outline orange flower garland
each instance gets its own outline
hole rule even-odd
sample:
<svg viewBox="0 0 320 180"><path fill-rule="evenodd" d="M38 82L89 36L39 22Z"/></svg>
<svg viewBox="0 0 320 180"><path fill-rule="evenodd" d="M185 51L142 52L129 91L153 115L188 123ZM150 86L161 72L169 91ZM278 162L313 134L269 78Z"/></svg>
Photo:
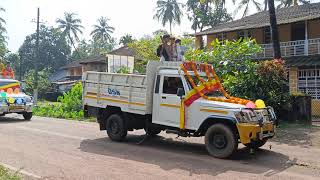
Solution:
<svg viewBox="0 0 320 180"><path fill-rule="evenodd" d="M250 101L243 99L239 98L230 96L225 90L222 85L212 66L205 63L206 64L200 64L199 68L205 71L206 75L208 78L208 82L205 82L205 81L199 74L196 67L197 64L193 62L186 62L180 65L180 66L193 88L199 96L205 99L215 101L226 102L245 105ZM201 92L201 87L198 87L194 82L187 69L189 69L193 70L195 75L207 91L211 91L215 89L217 85L218 86L220 91L227 99L214 97L209 97L205 95L205 94ZM213 81L211 76L210 76L210 72L211 73L214 79Z"/></svg>

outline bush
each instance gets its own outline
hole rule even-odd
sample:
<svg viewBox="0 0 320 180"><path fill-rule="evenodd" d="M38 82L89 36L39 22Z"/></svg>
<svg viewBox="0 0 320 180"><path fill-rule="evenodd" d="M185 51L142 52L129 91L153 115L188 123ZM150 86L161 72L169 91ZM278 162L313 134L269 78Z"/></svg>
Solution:
<svg viewBox="0 0 320 180"><path fill-rule="evenodd" d="M18 176L18 172L12 173L11 173L4 167L0 165L0 180L20 180L21 178L22 177Z"/></svg>
<svg viewBox="0 0 320 180"><path fill-rule="evenodd" d="M41 104L40 103L38 107L35 107L33 111L35 115L42 116L59 118L74 119L83 119L84 117L84 113L82 109L82 85L81 83L77 83L70 91L59 97L58 98L59 103L47 103Z"/></svg>

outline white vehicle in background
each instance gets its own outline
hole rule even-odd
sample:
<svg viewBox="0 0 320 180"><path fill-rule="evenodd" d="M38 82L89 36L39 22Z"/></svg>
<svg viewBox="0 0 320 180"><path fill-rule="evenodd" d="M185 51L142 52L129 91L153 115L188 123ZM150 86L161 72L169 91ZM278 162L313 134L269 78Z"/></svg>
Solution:
<svg viewBox="0 0 320 180"><path fill-rule="evenodd" d="M30 120L32 117L33 100L31 96L27 95L23 92L21 90L21 86L19 81L12 79L6 79L2 77L0 77L0 116L3 116L7 114L13 113L22 114L25 120Z"/></svg>
<svg viewBox="0 0 320 180"><path fill-rule="evenodd" d="M243 105L245 101L238 98L224 97L219 91L212 93L201 94L185 107L184 103L200 94L194 92L200 86L198 81L198 87L194 88L189 77L207 77L207 72L196 73L193 71L187 71L181 68L181 62L160 62L150 61L147 66L147 71L146 75L125 74L118 74L103 72L86 72L83 76L83 96L84 110L86 115L92 108L97 110L97 120L100 125L100 130L106 130L110 139L116 141L122 141L127 136L127 132L137 129L145 129L148 135L155 135L163 131L170 133L174 133L186 137L196 137L205 136L205 142L207 150L211 156L222 158L226 158L232 155L237 149L239 142L251 148L258 148L265 144L268 139L274 137L274 123L276 117L272 107L258 108L247 108ZM218 81L210 80L211 85ZM191 96L193 92L195 96ZM234 102L241 102L241 104Z"/></svg>

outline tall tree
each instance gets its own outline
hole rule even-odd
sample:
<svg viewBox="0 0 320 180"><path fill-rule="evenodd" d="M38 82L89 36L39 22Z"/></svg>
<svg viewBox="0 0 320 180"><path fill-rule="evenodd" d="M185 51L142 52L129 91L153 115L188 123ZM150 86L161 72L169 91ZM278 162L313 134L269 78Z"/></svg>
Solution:
<svg viewBox="0 0 320 180"><path fill-rule="evenodd" d="M122 36L119 41L119 45L120 44L124 46L127 46L128 44L133 42L134 40L132 36L133 35L127 34L123 36Z"/></svg>
<svg viewBox="0 0 320 180"><path fill-rule="evenodd" d="M277 59L281 59L281 52L279 39L278 30L276 15L275 10L274 4L274 0L268 0L269 13L270 21L271 37L273 45L274 53L274 58Z"/></svg>
<svg viewBox="0 0 320 180"><path fill-rule="evenodd" d="M225 22L232 20L232 16L228 13L224 6L223 2L217 3L219 2L212 2L208 0L201 2L198 0L188 0L187 3L187 8L189 13L188 15L188 19L192 21L192 25L191 27L195 32L196 33L198 29L201 31L205 28L212 27L220 23Z"/></svg>
<svg viewBox="0 0 320 180"><path fill-rule="evenodd" d="M111 35L114 31L116 29L108 24L109 19L105 17L101 17L97 20L98 24L93 26L94 28L90 35L92 35L92 37L94 41L98 41L103 44L106 44L112 41L112 39Z"/></svg>
<svg viewBox="0 0 320 180"><path fill-rule="evenodd" d="M63 35L61 31L52 27L48 27L41 25L39 32L39 50L40 54L39 54L41 62L38 62L39 71L45 68L51 69L53 71L57 70L64 65L68 63L68 58L70 55L71 51L70 47L67 43L66 38L62 37ZM36 33L27 36L25 40L19 49L19 55L21 59L21 74L23 75L30 70L34 68L34 62L37 58L36 53Z"/></svg>
<svg viewBox="0 0 320 180"><path fill-rule="evenodd" d="M176 23L179 25L181 24L181 18L183 14L180 8L182 5L182 4L177 2L177 0L159 0L157 1L156 10L156 14L154 15L154 19L156 19L161 22L164 27L168 22L169 24L170 28L170 32L172 35L172 25Z"/></svg>
<svg viewBox="0 0 320 180"><path fill-rule="evenodd" d="M57 24L58 22L58 28L63 32L63 36L67 38L68 42L72 45L75 50L76 50L75 43L79 41L79 33L81 34L83 33L82 30L84 28L81 24L81 19L77 18L77 14L73 13L69 13L65 12L64 14L64 18L62 19L58 18L56 21Z"/></svg>

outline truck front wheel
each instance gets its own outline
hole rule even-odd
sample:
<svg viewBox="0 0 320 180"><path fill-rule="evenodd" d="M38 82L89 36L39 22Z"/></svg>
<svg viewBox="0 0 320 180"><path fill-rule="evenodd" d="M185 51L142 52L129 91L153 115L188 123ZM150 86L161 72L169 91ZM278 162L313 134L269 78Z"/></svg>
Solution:
<svg viewBox="0 0 320 180"><path fill-rule="evenodd" d="M208 128L205 135L205 142L206 148L210 155L214 157L221 158L227 158L231 156L237 149L238 147L238 143L235 134L230 128L225 125L221 124L215 124Z"/></svg>
<svg viewBox="0 0 320 180"><path fill-rule="evenodd" d="M107 120L106 128L107 132L108 135L111 140L116 141L123 141L125 138L127 134L127 129L126 129L124 120L121 116L117 114L112 114Z"/></svg>
<svg viewBox="0 0 320 180"><path fill-rule="evenodd" d="M24 119L27 120L31 120L32 116L32 112L24 112L23 115Z"/></svg>

